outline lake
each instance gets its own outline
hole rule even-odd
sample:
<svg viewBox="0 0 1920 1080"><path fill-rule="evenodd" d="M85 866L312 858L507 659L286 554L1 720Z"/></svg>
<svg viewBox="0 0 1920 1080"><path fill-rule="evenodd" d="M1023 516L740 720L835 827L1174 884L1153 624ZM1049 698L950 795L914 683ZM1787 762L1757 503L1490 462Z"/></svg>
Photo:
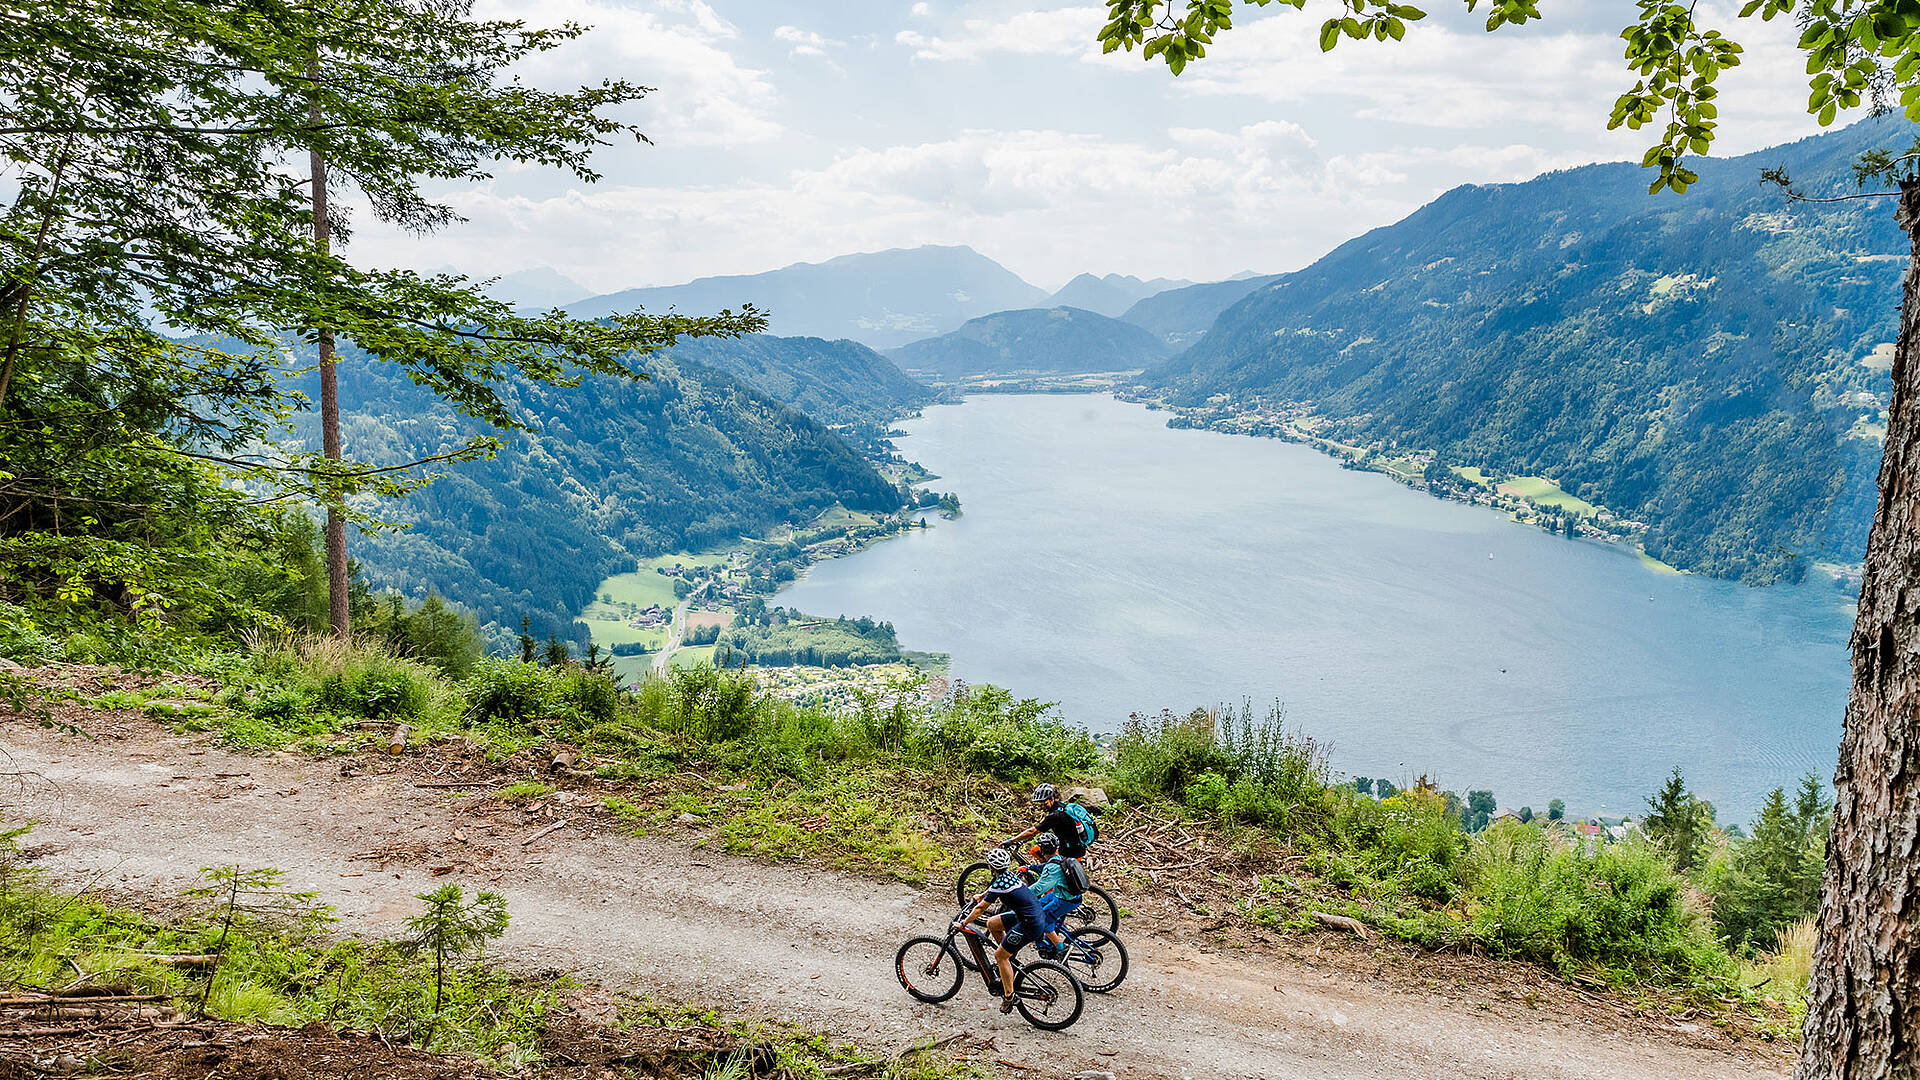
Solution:
<svg viewBox="0 0 1920 1080"><path fill-rule="evenodd" d="M1337 771L1406 783L1425 772L1447 789L1490 788L1506 808L1566 798L1571 815L1634 813L1675 764L1727 822L1747 822L1768 790L1810 771L1831 780L1848 686L1849 599L1830 585L1760 588L1651 570L1624 549L1559 538L1485 508L1436 499L1375 474L1348 471L1314 450L1274 440L1166 428L1166 414L1096 395L980 395L905 422L899 451L942 477L931 486L959 494L964 515L816 566L777 601L817 615L868 615L894 623L904 648L951 653L954 675L1058 703L1062 716L1098 731L1116 731L1130 713L1241 702L1283 703L1291 724L1331 744Z"/></svg>

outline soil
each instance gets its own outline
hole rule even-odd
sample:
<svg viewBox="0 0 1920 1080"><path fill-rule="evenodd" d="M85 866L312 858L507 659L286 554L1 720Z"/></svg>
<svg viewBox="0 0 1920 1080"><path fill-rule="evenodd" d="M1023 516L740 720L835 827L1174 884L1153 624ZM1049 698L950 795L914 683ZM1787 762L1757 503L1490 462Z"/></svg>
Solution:
<svg viewBox="0 0 1920 1080"><path fill-rule="evenodd" d="M1695 1080L1788 1076L1792 1047L1727 1036L1709 1023L1651 1015L1615 998L1580 992L1529 968L1355 940L1339 932L1282 940L1163 905L1141 905L1121 926L1133 962L1126 984L1110 996L1091 996L1081 1021L1065 1033L1045 1034L997 1011L976 983L942 1006L915 1004L892 974L893 952L908 935L941 932L953 909L951 893L800 864L732 857L702 847L703 825L675 827L670 835L634 836L563 790L535 812L432 784L416 757L315 758L226 752L206 736L177 736L138 716L93 714L84 725L92 740L22 722L0 724L0 749L24 779L0 790L0 819L36 821L30 840L37 860L62 884L162 900L193 882L204 865L283 868L290 886L318 891L352 933L390 937L418 906L414 896L449 880L505 894L513 922L492 957L527 972L562 971L616 991L715 1006L727 1014L803 1025L881 1051L966 1033L996 1061L1037 1077L1110 1069L1118 1078L1365 1078ZM200 1072L194 1075L305 1077L301 1072ZM326 1039L304 1028L276 1038Z"/></svg>

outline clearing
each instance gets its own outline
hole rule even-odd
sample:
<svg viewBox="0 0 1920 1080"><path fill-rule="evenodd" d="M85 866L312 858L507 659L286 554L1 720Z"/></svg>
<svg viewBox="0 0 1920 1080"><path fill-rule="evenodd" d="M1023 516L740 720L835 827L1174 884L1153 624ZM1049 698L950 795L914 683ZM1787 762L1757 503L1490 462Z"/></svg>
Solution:
<svg viewBox="0 0 1920 1080"><path fill-rule="evenodd" d="M1539 505L1557 507L1585 516L1595 516L1599 511L1599 507L1564 491L1553 480L1535 476L1516 476L1499 484L1497 491L1527 499Z"/></svg>
<svg viewBox="0 0 1920 1080"><path fill-rule="evenodd" d="M1637 1014L1621 999L1586 994L1529 969L1462 957L1428 956L1326 933L1280 945L1224 946L1198 919L1138 912L1121 926L1133 959L1128 981L1116 994L1091 999L1081 1022L1065 1034L1042 1034L992 1008L975 985L942 1007L914 1004L894 980L892 955L907 935L938 930L952 914L951 894L802 864L733 857L704 848L704 826L670 828L675 835L633 836L567 808L570 825L547 834L548 819L470 810L483 802L417 786L411 759L236 755L205 736L179 736L140 718L114 724L101 717L91 741L15 721L0 728L5 752L24 779L9 789L5 817L38 822L26 843L56 882L134 896L172 896L210 863L285 869L292 887L315 890L339 910L345 932L392 937L417 906L414 896L448 880L505 894L513 921L494 958L527 970L563 969L610 988L719 1006L731 1014L786 1020L880 1047L970 1030L997 1039L998 1052L1039 1078L1105 1067L1124 1080L1203 1077L1679 1080L1788 1076L1791 1047L1730 1041L1711 1025Z"/></svg>

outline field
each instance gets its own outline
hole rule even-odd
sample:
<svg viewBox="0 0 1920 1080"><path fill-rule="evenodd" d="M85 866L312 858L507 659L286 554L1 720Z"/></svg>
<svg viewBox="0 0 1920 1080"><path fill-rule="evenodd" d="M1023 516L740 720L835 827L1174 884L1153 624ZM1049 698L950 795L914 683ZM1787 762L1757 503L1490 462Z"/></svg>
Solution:
<svg viewBox="0 0 1920 1080"><path fill-rule="evenodd" d="M1558 507L1583 516L1593 516L1599 512L1599 507L1563 491L1552 481L1542 477L1514 477L1498 486L1500 492L1524 498L1543 506Z"/></svg>
<svg viewBox="0 0 1920 1080"><path fill-rule="evenodd" d="M852 511L837 503L825 510L805 527L805 531L811 532L826 529L844 529L874 525L879 519L869 513Z"/></svg>
<svg viewBox="0 0 1920 1080"><path fill-rule="evenodd" d="M689 668L712 662L716 648L710 644L702 646L685 646L674 651L670 660L671 666L678 668Z"/></svg>
<svg viewBox="0 0 1920 1080"><path fill-rule="evenodd" d="M1454 473L1464 479L1476 485L1485 486L1489 483L1487 475L1480 469L1476 467L1454 466L1450 468Z"/></svg>

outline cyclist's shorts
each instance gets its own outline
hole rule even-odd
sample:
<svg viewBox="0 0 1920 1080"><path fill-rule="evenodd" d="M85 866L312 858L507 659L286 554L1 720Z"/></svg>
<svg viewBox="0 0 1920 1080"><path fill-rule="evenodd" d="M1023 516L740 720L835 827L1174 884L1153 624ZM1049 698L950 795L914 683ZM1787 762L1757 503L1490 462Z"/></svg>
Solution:
<svg viewBox="0 0 1920 1080"><path fill-rule="evenodd" d="M1081 901L1080 897L1069 897L1057 891L1042 903L1042 913L1048 930L1057 929L1070 914L1079 908Z"/></svg>

